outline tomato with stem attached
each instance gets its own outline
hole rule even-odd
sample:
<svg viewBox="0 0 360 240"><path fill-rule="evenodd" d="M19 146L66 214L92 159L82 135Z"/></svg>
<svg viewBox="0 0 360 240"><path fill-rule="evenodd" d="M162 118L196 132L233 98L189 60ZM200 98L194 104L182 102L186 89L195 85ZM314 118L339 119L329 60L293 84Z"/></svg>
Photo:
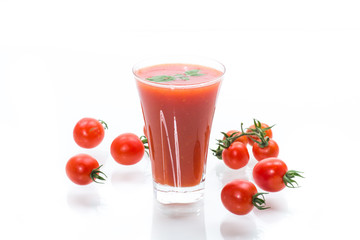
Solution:
<svg viewBox="0 0 360 240"><path fill-rule="evenodd" d="M104 121L95 119L93 118L84 118L80 120L79 120L75 126L73 132L73 137L75 141L80 147L87 148L93 148L97 146L101 143L104 138L105 133L104 129L107 129L107 125Z"/></svg>
<svg viewBox="0 0 360 240"><path fill-rule="evenodd" d="M256 184L262 189L266 191L273 192L277 192L281 190L285 187L294 188L298 186L297 182L292 178L297 177L303 177L299 171L291 170L288 171L287 165L283 161L278 158L268 158L258 162L253 169L253 177Z"/></svg>
<svg viewBox="0 0 360 240"><path fill-rule="evenodd" d="M222 158L225 164L229 167L233 169L239 169L245 166L249 161L250 156L249 155L246 145L245 145L241 142L233 142L229 147L224 149L222 152Z"/></svg>
<svg viewBox="0 0 360 240"><path fill-rule="evenodd" d="M105 179L106 175L102 172L100 171L100 167L98 161L94 158L87 154L78 154L69 159L66 165L66 173L70 180L76 184L81 185L86 185L92 183L90 182L94 182L101 183L97 180L105 181Z"/></svg>
<svg viewBox="0 0 360 240"><path fill-rule="evenodd" d="M259 134L255 132L248 133L240 132L236 130L231 130L226 133L224 132L220 132L224 135L223 139L218 139L218 145L217 149L211 149L211 152L212 150L214 156L221 160L223 159L222 156L223 151L231 146L232 143L238 142L242 143L246 146L248 142L247 140L247 136L251 136L255 135L259 136ZM241 128L242 126L244 124L241 124Z"/></svg>
<svg viewBox="0 0 360 240"><path fill-rule="evenodd" d="M263 195L267 193L258 193L257 189L254 184L246 180L237 179L230 182L224 186L221 192L221 200L225 208L231 212L238 215L244 215L249 213L254 207L254 206L260 210L264 210L270 207L265 207L265 200Z"/></svg>
<svg viewBox="0 0 360 240"><path fill-rule="evenodd" d="M268 139L268 141L266 141L263 143L261 143L255 142L252 148L252 151L254 156L256 160L260 161L267 158L272 157L277 157L279 154L279 147L277 143L272 139Z"/></svg>
<svg viewBox="0 0 360 240"><path fill-rule="evenodd" d="M125 133L120 135L114 139L111 145L111 154L115 161L123 165L131 165L135 164L140 161L143 157L145 151L144 142L146 138L142 141L138 136L132 133Z"/></svg>
<svg viewBox="0 0 360 240"><path fill-rule="evenodd" d="M225 140L227 135L227 137L232 137L241 136L237 138L233 141L236 142L241 142L245 145L249 144L248 143L248 139L246 135L242 135L242 132L237 130L231 130L226 133L226 136L223 137L223 140Z"/></svg>
<svg viewBox="0 0 360 240"><path fill-rule="evenodd" d="M255 120L254 119L254 124L247 128L246 132L248 133L255 132L259 133L260 131L264 131L266 137L267 136L270 138L274 137L270 126L264 123L260 123L259 121ZM248 136L248 141L251 146L253 146L254 142L254 140L259 141L259 137L255 136Z"/></svg>

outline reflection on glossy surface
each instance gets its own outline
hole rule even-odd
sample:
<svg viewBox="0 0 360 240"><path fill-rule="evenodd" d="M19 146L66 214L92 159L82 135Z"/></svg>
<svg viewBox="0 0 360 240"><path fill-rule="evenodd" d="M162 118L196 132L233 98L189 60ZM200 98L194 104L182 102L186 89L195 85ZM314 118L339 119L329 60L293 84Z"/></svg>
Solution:
<svg viewBox="0 0 360 240"><path fill-rule="evenodd" d="M99 194L94 187L95 186L75 186L69 190L67 194L67 202L69 206L73 209L78 210L83 210L85 211L95 209L101 204L101 199Z"/></svg>
<svg viewBox="0 0 360 240"><path fill-rule="evenodd" d="M249 180L249 179L248 170L247 172L248 167L246 166L240 169L236 170L230 168L224 164L222 160L215 160L220 161L216 166L215 168L216 174L222 185L224 185L235 179L240 179Z"/></svg>
<svg viewBox="0 0 360 240"><path fill-rule="evenodd" d="M121 170L117 170L113 172L111 178L111 182L113 185L132 184L140 184L144 183L147 179L146 173L143 172L138 169L132 169L126 168L127 171Z"/></svg>
<svg viewBox="0 0 360 240"><path fill-rule="evenodd" d="M259 232L256 225L252 215L240 216L233 215L229 215L221 222L220 229L221 234L224 240L237 239L258 239L259 237Z"/></svg>
<svg viewBox="0 0 360 240"><path fill-rule="evenodd" d="M254 213L261 221L269 223L274 223L280 221L286 217L289 213L288 202L283 192L279 192L277 193L272 193L265 195L266 201L266 205L270 207L271 208L262 211L258 210L254 210ZM292 189L285 189L282 191L290 190ZM257 190L260 192L263 190L259 189Z"/></svg>
<svg viewBox="0 0 360 240"><path fill-rule="evenodd" d="M199 201L195 203L187 204L171 204L165 205L154 201L153 206L153 217L151 239L156 240L165 240L188 239L205 240L206 236L204 218L204 210L203 201Z"/></svg>

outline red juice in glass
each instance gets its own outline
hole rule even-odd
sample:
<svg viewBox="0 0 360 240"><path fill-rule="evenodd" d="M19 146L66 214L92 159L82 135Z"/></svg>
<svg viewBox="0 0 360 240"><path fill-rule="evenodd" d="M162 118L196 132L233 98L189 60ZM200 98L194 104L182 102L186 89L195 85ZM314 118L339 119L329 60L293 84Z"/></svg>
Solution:
<svg viewBox="0 0 360 240"><path fill-rule="evenodd" d="M155 62L139 64L133 68L141 103L149 145L149 149L156 197L162 203L176 203L191 202L201 199L203 195L207 154L210 132L215 109L216 99L224 72L223 65L215 61L204 59L199 60L189 59L191 61L167 62Z"/></svg>

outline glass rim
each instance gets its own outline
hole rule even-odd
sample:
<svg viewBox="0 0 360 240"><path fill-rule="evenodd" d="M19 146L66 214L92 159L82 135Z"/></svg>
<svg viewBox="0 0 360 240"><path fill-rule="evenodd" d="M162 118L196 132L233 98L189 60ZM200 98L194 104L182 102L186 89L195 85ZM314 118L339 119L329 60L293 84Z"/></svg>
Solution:
<svg viewBox="0 0 360 240"><path fill-rule="evenodd" d="M148 85L165 88L178 89L197 88L215 84L216 82L220 82L223 78L226 71L224 64L214 59L206 57L198 56L191 56L176 55L172 56L164 56L150 57L143 59L139 61L133 65L132 72L136 80ZM222 74L212 80L205 82L190 84L185 85L167 84L163 84L161 83L148 81L141 77L137 75L136 71L142 68L156 65L161 64L196 64L208 67L215 68L208 65L210 64L206 64L196 63L201 61L210 62L218 66L220 69L216 68L215 69L220 71ZM143 64L152 60L156 62L156 63L146 65L139 67ZM189 59L188 61L184 61L181 59Z"/></svg>

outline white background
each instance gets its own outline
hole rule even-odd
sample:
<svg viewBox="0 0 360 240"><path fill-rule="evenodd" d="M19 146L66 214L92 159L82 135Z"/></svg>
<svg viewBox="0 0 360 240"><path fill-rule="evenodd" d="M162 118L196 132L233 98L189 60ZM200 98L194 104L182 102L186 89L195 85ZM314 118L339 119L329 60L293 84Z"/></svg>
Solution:
<svg viewBox="0 0 360 240"><path fill-rule="evenodd" d="M359 197L358 174L359 170L359 86L355 83L360 80L360 4L356 1L322 1L318 0L292 1L237 1L225 0L137 1L22 1L0 0L0 158L1 164L0 233L8 239L115 239L283 239L351 238L358 235ZM217 103L210 144L214 147L220 131L239 128L241 121L247 126L256 118L269 124L274 124L274 138L280 145L280 158L286 162L289 168L303 171L306 178L298 180L302 188L285 190L265 196L271 209L264 211L255 210L246 216L237 216L230 213L222 206L219 195L223 185L232 179L239 178L252 180L251 169L257 161L252 158L246 168L236 171L227 168L213 156L208 157L207 179L205 200L196 206L171 208L159 205L153 199L149 159L145 158L138 165L126 167L115 163L108 152L111 142L119 133L132 132L141 135L143 123L140 105L131 70L133 64L147 56L187 54L211 57L223 62L227 70ZM72 156L81 152L89 153L98 159L109 178L105 185L77 186L67 179L64 168L67 160ZM109 126L105 139L100 146L92 150L85 150L77 147L72 138L73 125L83 117L102 118Z"/></svg>

